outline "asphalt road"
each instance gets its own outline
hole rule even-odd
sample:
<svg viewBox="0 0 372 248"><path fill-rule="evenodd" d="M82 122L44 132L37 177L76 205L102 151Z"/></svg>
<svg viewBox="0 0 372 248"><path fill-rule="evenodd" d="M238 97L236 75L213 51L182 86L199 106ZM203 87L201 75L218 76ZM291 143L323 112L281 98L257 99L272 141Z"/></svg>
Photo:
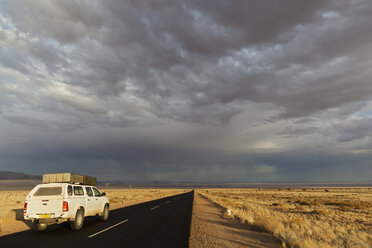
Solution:
<svg viewBox="0 0 372 248"><path fill-rule="evenodd" d="M146 247L179 248L188 247L188 243L190 230L193 199L193 191L186 193L126 207L110 211L110 216L108 222L101 222L95 217L86 217L82 230L76 231L72 231L67 223L49 226L45 231L39 232L31 230L0 237L0 248L11 248L15 247L30 248L35 247L39 248L78 247L95 248L93 247L108 248L122 247L137 248Z"/></svg>

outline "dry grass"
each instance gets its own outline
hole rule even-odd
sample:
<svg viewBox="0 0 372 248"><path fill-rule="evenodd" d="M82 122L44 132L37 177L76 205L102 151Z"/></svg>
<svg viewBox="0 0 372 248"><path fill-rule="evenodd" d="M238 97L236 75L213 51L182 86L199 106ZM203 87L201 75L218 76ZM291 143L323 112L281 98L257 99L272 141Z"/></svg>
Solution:
<svg viewBox="0 0 372 248"><path fill-rule="evenodd" d="M321 189L281 189L214 189L200 190L199 192L206 197L225 208L232 210L232 215L242 221L252 225L259 229L271 232L292 247L310 248L347 247L363 247L368 248L372 247L372 189L366 188L343 188Z"/></svg>
<svg viewBox="0 0 372 248"><path fill-rule="evenodd" d="M19 211L19 209L22 209L22 219L23 217L23 209L26 196L30 192L26 191L0 191L0 225L15 221L20 218L17 215L17 211Z"/></svg>
<svg viewBox="0 0 372 248"><path fill-rule="evenodd" d="M14 232L24 230L28 228L23 222L23 208L26 196L30 191L0 191L0 236ZM105 192L110 201L110 208L114 209L138 203L152 200L176 194L184 193L187 190L181 189L108 189L106 190L101 190Z"/></svg>

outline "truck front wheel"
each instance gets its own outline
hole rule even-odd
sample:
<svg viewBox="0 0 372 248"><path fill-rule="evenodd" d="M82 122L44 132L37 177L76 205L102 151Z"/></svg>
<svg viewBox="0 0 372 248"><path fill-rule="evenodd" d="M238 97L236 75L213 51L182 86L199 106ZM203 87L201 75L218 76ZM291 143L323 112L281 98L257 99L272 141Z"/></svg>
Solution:
<svg viewBox="0 0 372 248"><path fill-rule="evenodd" d="M107 204L104 206L104 207L103 211L99 217L100 220L103 221L107 221L109 216L109 208Z"/></svg>
<svg viewBox="0 0 372 248"><path fill-rule="evenodd" d="M71 229L76 230L78 230L82 228L84 221L84 213L82 209L79 209L76 213L75 220L70 222Z"/></svg>
<svg viewBox="0 0 372 248"><path fill-rule="evenodd" d="M42 231L46 229L47 228L47 224L45 223L39 223L36 219L33 223L33 229L37 231Z"/></svg>

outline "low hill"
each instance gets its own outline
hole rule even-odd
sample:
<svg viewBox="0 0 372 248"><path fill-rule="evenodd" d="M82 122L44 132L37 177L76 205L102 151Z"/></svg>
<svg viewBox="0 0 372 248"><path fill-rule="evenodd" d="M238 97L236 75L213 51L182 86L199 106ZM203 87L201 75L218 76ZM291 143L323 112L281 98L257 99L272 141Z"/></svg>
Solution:
<svg viewBox="0 0 372 248"><path fill-rule="evenodd" d="M31 180L39 180L43 177L40 176L37 176L29 175L25 173L14 172L6 171L0 171L0 180Z"/></svg>

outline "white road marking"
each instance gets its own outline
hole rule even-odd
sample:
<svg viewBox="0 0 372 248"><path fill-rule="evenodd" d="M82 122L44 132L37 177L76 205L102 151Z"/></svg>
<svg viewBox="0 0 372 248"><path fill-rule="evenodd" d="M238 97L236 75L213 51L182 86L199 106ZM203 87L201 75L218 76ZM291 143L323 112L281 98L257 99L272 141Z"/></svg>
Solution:
<svg viewBox="0 0 372 248"><path fill-rule="evenodd" d="M97 235L106 231L115 227L128 221L128 219L125 220L120 222L112 226L98 232L87 237L90 238L91 238Z"/></svg>
<svg viewBox="0 0 372 248"><path fill-rule="evenodd" d="M169 201L166 202L167 204L171 202Z"/></svg>
<svg viewBox="0 0 372 248"><path fill-rule="evenodd" d="M151 211L161 206L159 205L156 206L150 209Z"/></svg>

